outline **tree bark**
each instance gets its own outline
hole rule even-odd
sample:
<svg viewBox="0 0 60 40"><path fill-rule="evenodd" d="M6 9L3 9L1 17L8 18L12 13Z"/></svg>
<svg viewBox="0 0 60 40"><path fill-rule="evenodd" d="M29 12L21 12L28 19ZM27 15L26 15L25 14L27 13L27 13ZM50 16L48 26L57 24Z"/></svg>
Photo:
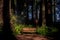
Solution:
<svg viewBox="0 0 60 40"><path fill-rule="evenodd" d="M2 27L3 31L3 40L16 40L16 39L12 33L13 33L11 29L10 21L10 17L9 8L9 1L12 1L10 0L4 0L3 4L4 2L3 9L3 20L4 24L3 22L3 29Z"/></svg>
<svg viewBox="0 0 60 40"><path fill-rule="evenodd" d="M42 26L46 26L46 22L45 13L45 1L43 0L42 3Z"/></svg>

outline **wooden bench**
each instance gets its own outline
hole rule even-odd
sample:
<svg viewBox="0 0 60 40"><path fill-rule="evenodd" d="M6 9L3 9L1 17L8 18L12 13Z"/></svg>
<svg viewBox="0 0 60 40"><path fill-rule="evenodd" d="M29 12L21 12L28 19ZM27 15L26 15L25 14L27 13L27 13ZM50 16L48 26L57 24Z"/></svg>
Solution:
<svg viewBox="0 0 60 40"><path fill-rule="evenodd" d="M32 33L36 33L36 28L23 28L22 31L22 33L27 33L25 34L29 33L27 34Z"/></svg>

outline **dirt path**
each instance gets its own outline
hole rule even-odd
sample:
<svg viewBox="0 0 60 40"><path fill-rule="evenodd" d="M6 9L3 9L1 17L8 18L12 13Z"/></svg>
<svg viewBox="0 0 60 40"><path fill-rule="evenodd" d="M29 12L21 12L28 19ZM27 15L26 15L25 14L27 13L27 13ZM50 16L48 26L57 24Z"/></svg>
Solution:
<svg viewBox="0 0 60 40"><path fill-rule="evenodd" d="M23 35L17 35L17 39L20 40L54 40L52 38L48 38L40 35L32 34L25 34Z"/></svg>

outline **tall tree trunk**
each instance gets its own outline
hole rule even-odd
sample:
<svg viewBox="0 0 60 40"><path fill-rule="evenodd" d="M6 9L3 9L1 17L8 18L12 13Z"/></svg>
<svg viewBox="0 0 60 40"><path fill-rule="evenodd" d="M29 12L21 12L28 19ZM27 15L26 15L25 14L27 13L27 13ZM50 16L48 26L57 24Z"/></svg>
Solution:
<svg viewBox="0 0 60 40"><path fill-rule="evenodd" d="M42 3L42 26L46 26L46 22L45 13L45 1L43 0Z"/></svg>
<svg viewBox="0 0 60 40"><path fill-rule="evenodd" d="M10 20L9 7L9 1L11 0L4 0L3 13L3 23L4 21L3 26L3 39L6 40L16 40L16 39L12 33L13 33L11 29Z"/></svg>

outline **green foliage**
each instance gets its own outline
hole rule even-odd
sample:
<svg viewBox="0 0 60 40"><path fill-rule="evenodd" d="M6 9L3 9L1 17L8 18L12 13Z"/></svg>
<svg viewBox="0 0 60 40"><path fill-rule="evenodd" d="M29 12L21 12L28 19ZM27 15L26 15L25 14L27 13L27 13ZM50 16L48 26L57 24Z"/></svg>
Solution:
<svg viewBox="0 0 60 40"><path fill-rule="evenodd" d="M29 28L30 27L31 29L32 25L28 25L20 24L15 23L14 26L13 30L14 28L14 35L21 34L21 32L24 27L28 27Z"/></svg>
<svg viewBox="0 0 60 40"><path fill-rule="evenodd" d="M47 26L45 27L38 27L36 31L37 31L37 33L41 35L45 35L48 34L48 27Z"/></svg>
<svg viewBox="0 0 60 40"><path fill-rule="evenodd" d="M42 27L38 27L36 31L38 34L46 36L47 35L51 35L57 32L58 30L58 29L54 27L50 27L50 28L46 26L45 27L41 26Z"/></svg>
<svg viewBox="0 0 60 40"><path fill-rule="evenodd" d="M55 32L54 33L58 31L59 30L55 27L52 27L51 30L51 32Z"/></svg>
<svg viewBox="0 0 60 40"><path fill-rule="evenodd" d="M21 25L15 24L14 25L14 31L15 29L14 34L21 34L22 28L26 25L19 24Z"/></svg>
<svg viewBox="0 0 60 40"><path fill-rule="evenodd" d="M28 25L26 26L31 28L32 26L33 25Z"/></svg>
<svg viewBox="0 0 60 40"><path fill-rule="evenodd" d="M21 34L21 32L24 27L29 27L27 28L32 27L32 25L28 25L20 24L14 24L14 29L13 27L14 31L14 35Z"/></svg>
<svg viewBox="0 0 60 40"><path fill-rule="evenodd" d="M34 26L30 24L29 25L24 24L25 27L32 28Z"/></svg>

